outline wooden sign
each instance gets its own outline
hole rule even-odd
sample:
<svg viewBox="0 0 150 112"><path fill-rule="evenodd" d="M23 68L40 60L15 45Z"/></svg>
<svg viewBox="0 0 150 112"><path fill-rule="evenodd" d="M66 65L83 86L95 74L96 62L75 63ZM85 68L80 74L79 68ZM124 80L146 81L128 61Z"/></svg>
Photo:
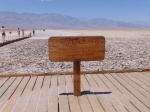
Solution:
<svg viewBox="0 0 150 112"><path fill-rule="evenodd" d="M52 61L73 61L74 79L74 94L75 96L79 96L81 95L80 78L80 61L91 61L102 60L104 59L105 51L105 38L102 36L68 36L62 37L62 36L60 37L53 37L49 38L49 59Z"/></svg>
<svg viewBox="0 0 150 112"><path fill-rule="evenodd" d="M49 38L49 57L51 61L73 61L77 60L82 61L91 61L102 60L104 59L105 49L105 38L102 36L68 36L62 37L63 36L59 37L53 37Z"/></svg>

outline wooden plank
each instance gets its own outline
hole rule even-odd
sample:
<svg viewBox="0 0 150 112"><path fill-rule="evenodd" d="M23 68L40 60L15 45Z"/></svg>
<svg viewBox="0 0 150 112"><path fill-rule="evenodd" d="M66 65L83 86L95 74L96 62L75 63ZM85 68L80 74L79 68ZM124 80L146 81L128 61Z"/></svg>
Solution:
<svg viewBox="0 0 150 112"><path fill-rule="evenodd" d="M144 78L143 78L141 74L137 72L131 74L133 75L133 76L144 83L150 87L150 82L148 81Z"/></svg>
<svg viewBox="0 0 150 112"><path fill-rule="evenodd" d="M92 88L97 88L97 90L99 89L99 91L95 91L93 92L96 92L101 95L105 96L109 101L111 103L107 104L112 106L105 106L104 110L105 109L107 111L109 111L110 108L112 112L113 109L113 111L124 112L126 112L127 111L123 105L117 98L114 94L114 93L110 91L104 83L100 80L97 81L102 83L100 84L102 85L97 85L99 84L95 82L95 80L90 76L92 75L87 75L87 77L86 75L87 79L89 82ZM101 102L101 105L107 105L102 103L104 102Z"/></svg>
<svg viewBox="0 0 150 112"><path fill-rule="evenodd" d="M45 76L44 79L43 85L41 91L41 93L39 98L38 105L36 111L37 112L48 112L48 104L49 94L50 82L51 76Z"/></svg>
<svg viewBox="0 0 150 112"><path fill-rule="evenodd" d="M108 86L104 85L103 86L102 88L100 84L99 86L101 94L100 92L99 94L105 95L108 99L115 109L116 111L121 112L126 112L127 111L123 105L118 99L115 95L115 94L110 91L107 87ZM87 78L92 87L92 88L96 86L98 87L98 86L91 76L92 75L87 75Z"/></svg>
<svg viewBox="0 0 150 112"><path fill-rule="evenodd" d="M29 38L31 37L22 37L24 38L19 38L7 41L6 42L0 43L0 47L1 47L8 44L16 42L22 40Z"/></svg>
<svg viewBox="0 0 150 112"><path fill-rule="evenodd" d="M96 96L98 100L106 112L111 112L109 111L114 112L115 112L115 110L112 105L109 101L107 97L105 95L97 94L96 95ZM92 84L92 88L94 92L102 92L98 86L96 85L93 86ZM84 78L83 77L85 76L82 76L81 80L82 79L81 81L81 83L84 83L84 81L82 81ZM93 83L94 83L94 82L93 81ZM90 82L90 84L91 84L91 83ZM109 108L108 109L108 107L109 107Z"/></svg>
<svg viewBox="0 0 150 112"><path fill-rule="evenodd" d="M148 92L140 86L138 85L128 78L123 74L121 73L119 76L123 79L125 80L123 81L129 82L127 83L139 92L148 99L150 99L150 93Z"/></svg>
<svg viewBox="0 0 150 112"><path fill-rule="evenodd" d="M116 86L113 85L112 82L111 82L106 78L107 77L105 76L109 74L105 74L103 75L92 75L92 76L96 82L99 86L104 92L108 92L111 91L114 96L122 103L129 112L138 112L140 111L136 109L138 108L134 108L136 107L130 102L128 98L117 89Z"/></svg>
<svg viewBox="0 0 150 112"><path fill-rule="evenodd" d="M14 94L13 92L13 94L10 98L6 105L5 106L2 111L4 112L8 112L12 111L15 106L17 103L17 102L20 98L20 96L26 85L28 83L29 77L24 77L23 79L17 88L15 92Z"/></svg>
<svg viewBox="0 0 150 112"><path fill-rule="evenodd" d="M58 79L57 75L53 76L52 75L51 81L51 85L49 93L50 93L49 96L49 105L48 109L49 107L48 112L58 112L59 111L58 108L58 102L59 104L58 99L59 101L58 96L58 82L57 77Z"/></svg>
<svg viewBox="0 0 150 112"><path fill-rule="evenodd" d="M94 112L104 112L104 110L97 97L95 93L94 95L94 92L91 86L93 86L89 83L91 83L88 79L88 82L85 76L86 75L82 75L82 85L84 89L84 92L88 100L93 111ZM94 83L93 81L92 83Z"/></svg>
<svg viewBox="0 0 150 112"><path fill-rule="evenodd" d="M105 38L102 36L67 36L61 37L63 36L58 36L56 37L50 37L49 40L49 57L51 61L73 61L77 60L82 61L91 61L102 60L104 59L105 51Z"/></svg>
<svg viewBox="0 0 150 112"><path fill-rule="evenodd" d="M8 78L10 79L6 81L4 85L0 88L0 99L7 90L16 78L14 77L12 78Z"/></svg>
<svg viewBox="0 0 150 112"><path fill-rule="evenodd" d="M146 105L147 105L149 106L150 104L148 104L145 105L142 101L143 101L143 99L141 98L144 98L144 100L146 99L146 101L143 102L147 102L145 103L150 102L137 91L133 91L136 89L132 88L129 84L126 84L128 83L124 81L120 78L118 77L120 76L116 76L120 74L117 74L113 73L110 75L114 77L113 78L111 77L112 78L107 77L111 80L112 83L118 83L114 85L117 87L121 92L122 90L122 93L128 96L130 100L139 110L144 112L149 111L148 107ZM115 77L116 80L114 80Z"/></svg>
<svg viewBox="0 0 150 112"><path fill-rule="evenodd" d="M26 107L25 112L34 112L36 110L37 104L41 89L44 77L45 76L38 76L38 78L37 79L34 87L29 101Z"/></svg>
<svg viewBox="0 0 150 112"><path fill-rule="evenodd" d="M0 89L2 87L9 78L10 77L3 77L2 79L1 77L0 84Z"/></svg>
<svg viewBox="0 0 150 112"><path fill-rule="evenodd" d="M136 106L137 109L142 112L142 111L145 112L150 110L142 103L132 94L123 86L120 84L118 80L117 80L113 77L111 76L113 75L107 74L104 75L109 79L107 80L110 80L113 85L117 88L118 88L119 91L126 96L126 98L130 100L131 103L135 106ZM119 73L116 75L121 75Z"/></svg>
<svg viewBox="0 0 150 112"><path fill-rule="evenodd" d="M119 82L123 85L124 85L124 87L128 89L133 95L137 97L137 99L138 99L150 109L150 101L142 94L134 88L131 86L130 87L131 83L130 82L126 82L122 79L118 76L120 75L117 76L116 74L112 75L117 79L118 79ZM133 83L132 84L133 86ZM134 84L134 86L135 86L135 85ZM136 87L137 87L137 86L136 85ZM138 87L138 89L139 89L139 88ZM143 92L144 92L144 91L143 90Z"/></svg>
<svg viewBox="0 0 150 112"><path fill-rule="evenodd" d="M25 89L20 97L19 102L18 100L17 104L13 110L15 112L23 112L25 109L30 97L32 90L33 87L35 83L37 77L31 77Z"/></svg>
<svg viewBox="0 0 150 112"><path fill-rule="evenodd" d="M69 101L70 111L71 112L81 112L81 110L78 98L79 97L75 96L74 96L73 92L74 94L73 87L73 81L71 76L67 76L65 75L66 84L67 92L68 95L67 96Z"/></svg>
<svg viewBox="0 0 150 112"><path fill-rule="evenodd" d="M80 104L80 107L82 112L93 112L91 105L90 105L90 103L86 95L86 91L85 92L83 86L82 86L82 83L81 83L81 91L82 91L82 95L81 96L78 96L78 99ZM81 79L82 79L82 75L81 75ZM85 93L83 94L83 92ZM82 81L81 82L82 82Z"/></svg>
<svg viewBox="0 0 150 112"><path fill-rule="evenodd" d="M147 76L142 73L144 72L139 72L140 77L141 77L149 82L150 82L150 78Z"/></svg>
<svg viewBox="0 0 150 112"><path fill-rule="evenodd" d="M147 72L142 72L138 74L142 74L140 76L146 80L150 82L150 77L146 76L145 73Z"/></svg>
<svg viewBox="0 0 150 112"><path fill-rule="evenodd" d="M150 92L150 87L148 86L144 83L137 79L138 78L133 77L131 73L129 74L130 73L126 73L125 75L137 84L139 85L147 91Z"/></svg>
<svg viewBox="0 0 150 112"><path fill-rule="evenodd" d="M79 92L81 92L80 87L80 61L75 61L73 62L74 74L74 96L80 96L81 93Z"/></svg>
<svg viewBox="0 0 150 112"><path fill-rule="evenodd" d="M150 78L150 72L144 72L143 74Z"/></svg>
<svg viewBox="0 0 150 112"><path fill-rule="evenodd" d="M67 102L69 102L66 94L67 94L65 82L65 78L64 75L59 75L58 77L59 91L59 112L69 112L70 110L69 103Z"/></svg>
<svg viewBox="0 0 150 112"><path fill-rule="evenodd" d="M0 99L0 110L4 108L3 107L9 99L14 92L17 87L22 79L23 78L17 78L8 89Z"/></svg>

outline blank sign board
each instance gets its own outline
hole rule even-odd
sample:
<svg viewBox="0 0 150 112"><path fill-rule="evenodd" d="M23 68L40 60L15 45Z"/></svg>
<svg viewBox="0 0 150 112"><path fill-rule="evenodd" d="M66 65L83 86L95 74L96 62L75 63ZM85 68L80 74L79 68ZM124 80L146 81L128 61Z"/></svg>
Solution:
<svg viewBox="0 0 150 112"><path fill-rule="evenodd" d="M49 40L49 58L50 60L55 62L68 61L95 61L102 60L104 59L105 51L105 38L102 36L57 36L55 37L50 37Z"/></svg>

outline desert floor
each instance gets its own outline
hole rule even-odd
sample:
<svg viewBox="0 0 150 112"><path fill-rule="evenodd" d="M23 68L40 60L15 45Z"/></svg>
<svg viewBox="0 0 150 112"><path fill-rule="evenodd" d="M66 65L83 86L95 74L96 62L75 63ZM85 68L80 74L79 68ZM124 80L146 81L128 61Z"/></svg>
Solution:
<svg viewBox="0 0 150 112"><path fill-rule="evenodd" d="M53 72L72 71L73 67L73 66L72 62L52 62L48 60L49 55L48 46L48 38L54 36L77 36L81 35L88 36L97 36L101 35L105 37L106 41L105 47L106 47L105 55L105 59L101 61L91 61L81 62L81 71L90 71L113 70L132 69L145 68L150 68L150 30L148 29L128 29L116 30L118 29L113 30L109 29L105 30L100 29L102 30L47 30L45 31L39 30L35 32L35 36L33 36L29 39L24 40L0 47L0 73L8 74L11 73L26 73L47 72ZM13 32L12 37L17 38L17 33ZM27 31L26 34L32 33L31 31ZM31 63L26 63L28 62L33 62ZM0 37L1 39L1 34ZM34 61L37 60L39 61Z"/></svg>

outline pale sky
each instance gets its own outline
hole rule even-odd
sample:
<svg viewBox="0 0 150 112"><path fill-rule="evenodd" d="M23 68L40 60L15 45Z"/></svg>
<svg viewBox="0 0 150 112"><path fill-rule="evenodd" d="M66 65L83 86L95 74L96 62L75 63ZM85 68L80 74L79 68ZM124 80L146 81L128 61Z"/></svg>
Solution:
<svg viewBox="0 0 150 112"><path fill-rule="evenodd" d="M9 11L23 13L34 13L38 14L45 13L57 13L70 16L84 18L103 18L115 20L130 21L146 21L150 22L150 0L0 0L0 11Z"/></svg>

